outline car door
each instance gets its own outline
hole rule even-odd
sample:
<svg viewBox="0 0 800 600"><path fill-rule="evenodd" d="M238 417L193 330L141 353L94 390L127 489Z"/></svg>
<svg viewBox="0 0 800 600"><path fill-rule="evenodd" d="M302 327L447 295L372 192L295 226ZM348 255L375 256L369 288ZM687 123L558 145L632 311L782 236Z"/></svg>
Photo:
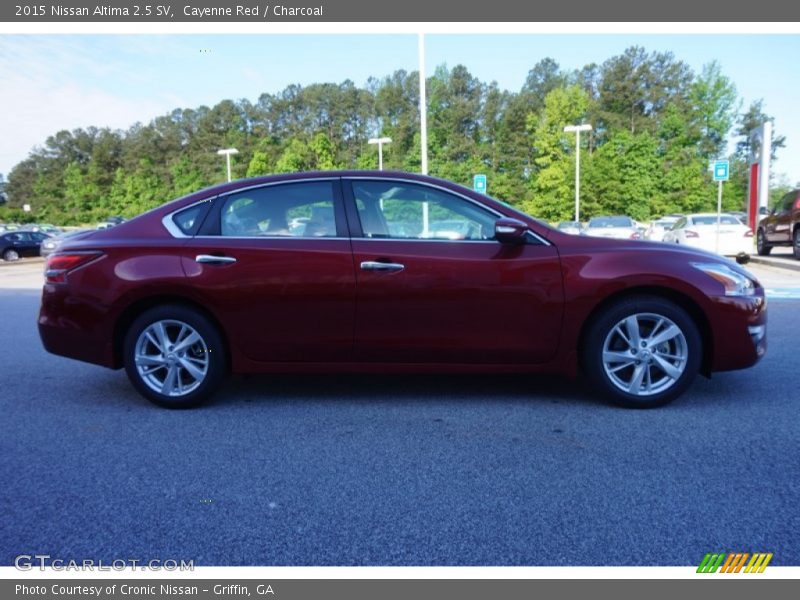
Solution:
<svg viewBox="0 0 800 600"><path fill-rule="evenodd" d="M363 362L510 364L543 362L555 356L561 327L563 296L560 264L556 248L533 234L521 245L502 244L494 240L494 223L501 215L469 198L428 184L392 179L349 178L344 181L357 281L357 292L354 357Z"/></svg>
<svg viewBox="0 0 800 600"><path fill-rule="evenodd" d="M41 232L32 232L30 234L33 245L32 252L33 250L33 256L39 256L41 253L41 245L43 241L51 237Z"/></svg>
<svg viewBox="0 0 800 600"><path fill-rule="evenodd" d="M16 250L20 257L30 257L38 255L38 244L31 238L31 233L23 231L13 233L11 246Z"/></svg>
<svg viewBox="0 0 800 600"><path fill-rule="evenodd" d="M776 206L774 212L768 219L765 225L767 240L774 243L789 243L791 240L791 213L794 202L794 193L789 193L784 196Z"/></svg>
<svg viewBox="0 0 800 600"><path fill-rule="evenodd" d="M328 362L345 361L351 358L354 321L355 277L338 177L262 186L236 191L216 199L198 234L188 241L183 250L184 269L195 290L204 296L224 322L226 333L249 359L267 362Z"/></svg>

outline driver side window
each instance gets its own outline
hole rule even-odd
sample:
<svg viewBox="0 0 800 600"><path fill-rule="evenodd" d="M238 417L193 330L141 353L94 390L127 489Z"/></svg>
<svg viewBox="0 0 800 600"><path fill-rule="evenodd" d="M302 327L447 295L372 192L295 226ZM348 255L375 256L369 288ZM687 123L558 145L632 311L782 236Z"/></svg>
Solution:
<svg viewBox="0 0 800 600"><path fill-rule="evenodd" d="M353 181L352 186L364 237L374 238L461 241L493 239L494 227L497 217L467 200L428 186L387 180Z"/></svg>

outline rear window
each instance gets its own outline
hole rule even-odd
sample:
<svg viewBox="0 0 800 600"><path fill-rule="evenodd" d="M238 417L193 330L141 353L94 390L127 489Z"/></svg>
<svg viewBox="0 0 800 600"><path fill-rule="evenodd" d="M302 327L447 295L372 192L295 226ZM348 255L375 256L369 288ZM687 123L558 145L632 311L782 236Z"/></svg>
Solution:
<svg viewBox="0 0 800 600"><path fill-rule="evenodd" d="M597 217L590 220L589 227L596 228L626 227L632 227L633 225L631 218L626 217Z"/></svg>
<svg viewBox="0 0 800 600"><path fill-rule="evenodd" d="M186 235L194 235L208 207L209 202L202 202L176 213L173 217L173 221L178 228Z"/></svg>
<svg viewBox="0 0 800 600"><path fill-rule="evenodd" d="M717 216L713 215L694 217L693 216L692 221L694 225L715 225L717 222ZM729 215L722 215L720 218L720 223L724 225L741 225L740 221L734 217Z"/></svg>

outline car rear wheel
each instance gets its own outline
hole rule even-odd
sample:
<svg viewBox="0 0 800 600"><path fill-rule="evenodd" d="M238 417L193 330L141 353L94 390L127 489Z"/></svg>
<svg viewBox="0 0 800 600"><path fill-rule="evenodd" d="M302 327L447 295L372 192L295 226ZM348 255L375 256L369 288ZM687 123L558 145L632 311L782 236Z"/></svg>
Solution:
<svg viewBox="0 0 800 600"><path fill-rule="evenodd" d="M221 336L214 325L203 314L190 308L176 305L168 305L150 309L138 317L131 325L124 340L124 363L127 374L135 388L145 397L159 406L170 408L189 408L197 406L210 397L223 381L226 371L226 355Z"/></svg>
<svg viewBox="0 0 800 600"><path fill-rule="evenodd" d="M3 254L3 260L10 262L19 260L20 257L18 252L13 249L7 249Z"/></svg>
<svg viewBox="0 0 800 600"><path fill-rule="evenodd" d="M800 227L796 227L793 236L793 250L794 258L800 260Z"/></svg>
<svg viewBox="0 0 800 600"><path fill-rule="evenodd" d="M773 247L767 244L763 230L759 229L757 232L756 247L757 245L757 253L761 256L765 256L769 255Z"/></svg>
<svg viewBox="0 0 800 600"><path fill-rule="evenodd" d="M649 408L661 406L675 399L691 384L699 369L701 361L702 341L697 327L692 318L677 304L659 297L642 296L623 300L609 307L592 322L587 331L582 349L582 365L590 383L604 395L619 405L634 408Z"/></svg>

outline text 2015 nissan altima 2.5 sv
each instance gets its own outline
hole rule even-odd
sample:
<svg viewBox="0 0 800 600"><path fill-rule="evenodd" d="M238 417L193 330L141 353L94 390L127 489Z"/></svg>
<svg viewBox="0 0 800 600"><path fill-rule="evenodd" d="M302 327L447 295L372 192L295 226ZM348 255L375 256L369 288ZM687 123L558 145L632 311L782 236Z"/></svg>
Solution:
<svg viewBox="0 0 800 600"><path fill-rule="evenodd" d="M566 235L500 202L450 182L404 173L326 171L235 181L176 200L113 228L68 240L48 259L38 329L49 352L113 368L125 368L134 386L151 401L166 407L190 407L211 396L229 372L555 372L585 375L598 392L627 407L651 407L664 404L684 392L697 374L745 368L755 364L766 350L766 305L763 288L748 272L731 261L697 250L639 241Z"/></svg>

